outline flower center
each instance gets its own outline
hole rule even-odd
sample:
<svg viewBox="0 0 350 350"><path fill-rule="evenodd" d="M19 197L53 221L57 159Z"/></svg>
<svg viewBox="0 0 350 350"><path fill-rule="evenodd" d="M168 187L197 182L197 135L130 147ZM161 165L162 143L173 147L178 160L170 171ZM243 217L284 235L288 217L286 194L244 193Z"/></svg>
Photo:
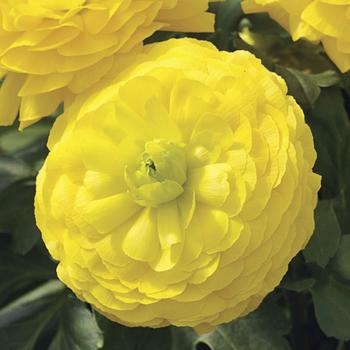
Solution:
<svg viewBox="0 0 350 350"><path fill-rule="evenodd" d="M177 143L162 139L156 139L145 144L144 152L138 158L135 164L126 167L125 172L125 180L128 186L131 195L135 202L146 207L157 207L160 205L173 200L184 192L182 185L186 182L187 177L186 175L187 169L185 151L183 144Z"/></svg>

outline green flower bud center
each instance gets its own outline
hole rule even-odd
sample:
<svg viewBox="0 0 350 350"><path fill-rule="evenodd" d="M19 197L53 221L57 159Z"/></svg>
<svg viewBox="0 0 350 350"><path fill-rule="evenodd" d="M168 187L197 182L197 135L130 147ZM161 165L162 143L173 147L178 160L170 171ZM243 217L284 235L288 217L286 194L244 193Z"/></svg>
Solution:
<svg viewBox="0 0 350 350"><path fill-rule="evenodd" d="M139 204L146 207L155 207L168 202L174 200L184 192L182 185L186 182L187 176L186 177L187 170L185 150L185 145L162 139L157 139L146 143L144 151L138 158L136 162L132 166L128 166L125 171L125 180L128 186L132 198Z"/></svg>

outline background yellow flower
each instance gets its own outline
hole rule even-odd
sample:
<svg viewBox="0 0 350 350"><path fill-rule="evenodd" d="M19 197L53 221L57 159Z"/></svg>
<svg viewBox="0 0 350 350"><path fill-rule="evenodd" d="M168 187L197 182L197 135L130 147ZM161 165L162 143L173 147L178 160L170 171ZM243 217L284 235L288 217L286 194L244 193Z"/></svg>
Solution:
<svg viewBox="0 0 350 350"><path fill-rule="evenodd" d="M195 327L200 331L207 331L215 325L229 321L255 309L266 295L276 287L287 270L289 262L308 241L314 228L313 212L321 179L311 171L316 158L311 132L304 121L303 112L288 94L284 80L266 69L252 54L242 51L232 53L220 52L209 43L188 39L180 39L146 46L142 55L135 59L130 68L118 77L118 81L79 99L56 123L52 130L49 145L51 151L37 179L36 219L46 245L53 257L59 261L58 277L80 297L107 317L125 325L159 327L170 325Z"/></svg>
<svg viewBox="0 0 350 350"><path fill-rule="evenodd" d="M198 0L194 1L182 0L74 0L67 1L39 0L2 0L0 4L0 62L1 76L5 78L0 91L0 125L8 125L13 123L20 107L21 129L52 113L64 99L67 102L71 100L71 96L82 92L118 65L118 57L140 45L143 40L158 30L168 30L202 32L214 31L214 15L206 12L210 0Z"/></svg>
<svg viewBox="0 0 350 350"><path fill-rule="evenodd" d="M243 10L247 13L267 12L287 30L291 33L293 40L304 38L313 42L322 42L326 53L342 72L347 72L350 68L350 0L298 0L294 1L288 0L244 0L242 3Z"/></svg>

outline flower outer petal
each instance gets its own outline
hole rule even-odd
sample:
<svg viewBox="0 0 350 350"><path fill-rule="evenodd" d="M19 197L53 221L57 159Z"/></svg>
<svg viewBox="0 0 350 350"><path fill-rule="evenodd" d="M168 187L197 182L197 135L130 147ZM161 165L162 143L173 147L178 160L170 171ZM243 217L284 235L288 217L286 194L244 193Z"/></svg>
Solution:
<svg viewBox="0 0 350 350"><path fill-rule="evenodd" d="M54 112L55 108L61 103L69 104L70 96L82 93L105 77L113 77L115 71L120 70L123 60L129 61L133 51L139 51L144 40L158 30L193 32L214 32L215 15L207 12L209 4L213 0L198 0L192 3L184 0L175 0L170 2L166 0L123 0L115 2L109 0L89 1L60 1L55 4L49 1L3 0L0 4L0 34L1 38L0 49L0 69L5 71L5 80L9 80L0 90L0 95L6 95L1 100L0 125L12 124L19 110L22 129ZM21 82L17 78L17 86L13 85L13 74L19 74ZM57 97L54 102L52 96L47 95L51 93Z"/></svg>
<svg viewBox="0 0 350 350"><path fill-rule="evenodd" d="M38 177L35 205L37 222L49 251L59 262L58 275L77 295L107 317L124 325L159 327L170 325L195 327L201 331L207 331L216 325L244 315L256 308L267 294L276 287L286 272L290 261L307 243L314 229L314 210L321 178L312 171L316 158L311 132L304 120L303 112L289 95L282 79L270 72L250 53L239 51L232 53L220 52L210 44L192 39L176 39L145 46L143 52L115 80L99 84L89 93L76 100L55 123L49 141L50 153Z"/></svg>

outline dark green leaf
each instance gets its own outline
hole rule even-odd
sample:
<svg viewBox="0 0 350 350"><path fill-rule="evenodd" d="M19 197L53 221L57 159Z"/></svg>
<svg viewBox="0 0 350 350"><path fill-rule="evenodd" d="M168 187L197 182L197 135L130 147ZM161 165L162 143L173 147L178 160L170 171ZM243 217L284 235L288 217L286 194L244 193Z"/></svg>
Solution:
<svg viewBox="0 0 350 350"><path fill-rule="evenodd" d="M21 179L28 177L31 173L31 169L22 161L9 156L0 156L0 191L1 191L12 184Z"/></svg>
<svg viewBox="0 0 350 350"><path fill-rule="evenodd" d="M29 127L22 131L19 131L17 125L3 129L3 131L0 140L0 149L7 153L12 154L19 154L24 152L33 146L38 140L42 140L46 139L50 128L52 123L46 120Z"/></svg>
<svg viewBox="0 0 350 350"><path fill-rule="evenodd" d="M288 86L288 90L289 94L293 96L302 107L307 108L311 108L315 103L319 96L320 96L321 90L319 86L312 76L304 73L295 69L289 68L285 68L281 66L276 66L276 73L284 78Z"/></svg>
<svg viewBox="0 0 350 350"><path fill-rule="evenodd" d="M350 288L347 286L338 282L331 278L327 278L316 284L312 289L312 293L317 321L325 334L343 340L350 340Z"/></svg>
<svg viewBox="0 0 350 350"><path fill-rule="evenodd" d="M328 87L330 87L336 85L340 82L340 78L337 72L330 70L324 72L312 75L312 79L314 79L318 86L323 88Z"/></svg>
<svg viewBox="0 0 350 350"><path fill-rule="evenodd" d="M34 250L29 254L24 257L12 254L4 249L0 251L0 305L6 300L24 287L51 279L55 277L55 264L39 250Z"/></svg>
<svg viewBox="0 0 350 350"><path fill-rule="evenodd" d="M182 38L186 36L185 33L169 32L157 31L159 32L156 32L151 36L144 41L145 44L150 44L152 43L164 41L175 38Z"/></svg>
<svg viewBox="0 0 350 350"><path fill-rule="evenodd" d="M69 299L59 313L59 318L60 318L58 330L48 350L93 350L100 349L103 345L103 337L92 312L88 310L84 304L75 299Z"/></svg>
<svg viewBox="0 0 350 350"><path fill-rule="evenodd" d="M33 182L19 182L9 187L0 194L0 230L12 234L12 247L15 253L25 254L32 248L39 239L40 235L35 222L34 211L34 200L35 188Z"/></svg>
<svg viewBox="0 0 350 350"><path fill-rule="evenodd" d="M348 95L350 98L350 72L347 73L342 76L342 78L343 84Z"/></svg>
<svg viewBox="0 0 350 350"><path fill-rule="evenodd" d="M196 341L198 339L198 335L193 329L185 327L171 327L172 341L172 345L171 350L194 350Z"/></svg>
<svg viewBox="0 0 350 350"><path fill-rule="evenodd" d="M281 282L279 286L281 288L289 291L300 292L300 293L308 291L315 284L315 280L311 274L306 265L305 260L302 253L299 253L296 257L295 256L289 264L288 271Z"/></svg>
<svg viewBox="0 0 350 350"><path fill-rule="evenodd" d="M28 210L24 210L14 226L12 233L13 241L12 248L15 253L20 254L26 254L36 243L39 239L40 235L38 228L37 228L34 215L33 210L28 208Z"/></svg>
<svg viewBox="0 0 350 350"><path fill-rule="evenodd" d="M348 127L344 136L344 140L343 142L344 146L342 149L342 153L340 157L339 164L338 169L333 171L333 176L339 179L339 192L338 197L334 199L335 203L336 212L343 232L348 234L350 225L350 214L349 216L350 208L350 149L350 131ZM350 100L349 98L347 107L350 113ZM337 141L336 145L342 144L342 141Z"/></svg>
<svg viewBox="0 0 350 350"><path fill-rule="evenodd" d="M315 279L311 278L306 278L308 279L305 279L294 281L287 280L282 282L283 283L279 286L281 287L288 290L296 292L302 292L310 290L310 289L315 283Z"/></svg>
<svg viewBox="0 0 350 350"><path fill-rule="evenodd" d="M336 214L334 210L334 204L332 200L320 200L315 213L315 231L311 239L303 253L307 262L317 263L320 267L326 267L330 260L336 253L340 240L341 232Z"/></svg>
<svg viewBox="0 0 350 350"><path fill-rule="evenodd" d="M0 310L0 348L8 350L30 350L34 349L36 343L46 324L50 321L61 306L63 301L62 297L64 290L64 286L57 280L53 280L48 282L36 289L26 294Z"/></svg>
<svg viewBox="0 0 350 350"><path fill-rule="evenodd" d="M104 335L104 350L159 350L157 349L166 350L171 350L171 333L170 328L153 329L149 328L134 328L126 327L110 321L99 315L98 319L98 323L102 330Z"/></svg>
<svg viewBox="0 0 350 350"><path fill-rule="evenodd" d="M43 160L46 156L48 151L46 145L48 134L52 125L53 119L51 118L45 118L45 119L21 131L18 130L18 125L14 125L10 127L0 128L0 152L13 156L18 159L20 159L30 166L33 171L37 171L41 166Z"/></svg>
<svg viewBox="0 0 350 350"><path fill-rule="evenodd" d="M101 348L103 344L102 333L98 327L93 313L82 303L68 294L67 290L63 284L55 279L47 282L35 289L19 297L11 303L0 309L0 349L13 350L32 350L36 349L63 350L96 350Z"/></svg>
<svg viewBox="0 0 350 350"><path fill-rule="evenodd" d="M215 4L212 4L213 10L216 14L216 29L215 33L210 34L206 37L197 37L201 39L206 39L214 43L218 49L222 50L233 51L233 34L237 29L238 24L243 16L240 4L240 0L227 0L224 2Z"/></svg>
<svg viewBox="0 0 350 350"><path fill-rule="evenodd" d="M266 300L257 310L245 317L243 317L228 324L218 326L213 332L198 337L194 343L195 347L191 349L190 344L185 344L186 340L191 343L195 337L194 331L187 329L181 331L189 333L187 337L182 336L182 341L179 348L173 348L173 350L187 350L194 349L199 350L203 349L218 350L286 350L291 348L284 336L289 332L290 325L285 315L280 307L275 303L270 300Z"/></svg>
<svg viewBox="0 0 350 350"><path fill-rule="evenodd" d="M60 281L56 280L52 280L48 282L28 293L6 306L0 309L0 327L17 321L23 318L29 314L34 310L42 308L42 305L47 303L47 300L51 300L53 295L56 295L64 290L64 285Z"/></svg>
<svg viewBox="0 0 350 350"><path fill-rule="evenodd" d="M333 262L333 266L339 275L343 278L350 281L350 234L342 235L337 253Z"/></svg>
<svg viewBox="0 0 350 350"><path fill-rule="evenodd" d="M307 114L307 122L311 127L314 137L317 154L317 160L315 170L318 174L322 175L322 183L321 194L323 199L330 199L339 196L345 185L349 183L346 175L346 169L349 165L344 159L350 149L348 145L350 136L350 126L348 116L344 107L344 99L340 90L334 87L332 88L323 89L320 97L317 101L313 110Z"/></svg>
<svg viewBox="0 0 350 350"><path fill-rule="evenodd" d="M243 17L243 15L241 7L240 0L226 0L224 3L220 4L219 9L217 13L216 20L216 28L220 30L228 37L233 31L235 31L241 18Z"/></svg>

